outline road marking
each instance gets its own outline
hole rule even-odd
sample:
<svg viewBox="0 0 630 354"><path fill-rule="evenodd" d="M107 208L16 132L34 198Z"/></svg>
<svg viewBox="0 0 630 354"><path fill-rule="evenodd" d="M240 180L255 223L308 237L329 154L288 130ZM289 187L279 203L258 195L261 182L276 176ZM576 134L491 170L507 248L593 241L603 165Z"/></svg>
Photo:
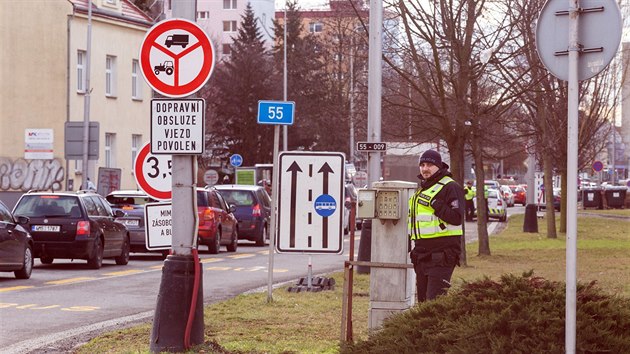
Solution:
<svg viewBox="0 0 630 354"><path fill-rule="evenodd" d="M255 254L249 253L243 253L245 254L240 254L228 256L229 258L236 259L246 258L250 258L255 256Z"/></svg>
<svg viewBox="0 0 630 354"><path fill-rule="evenodd" d="M222 258L210 258L206 259L200 260L200 263L212 263L221 261L225 260Z"/></svg>
<svg viewBox="0 0 630 354"><path fill-rule="evenodd" d="M27 305L22 305L14 307L17 309L26 309L28 308L37 306L39 304L25 304Z"/></svg>
<svg viewBox="0 0 630 354"><path fill-rule="evenodd" d="M144 270L139 270L135 269L137 270L130 270L107 273L106 273L102 275L113 276L117 276L133 274L140 273L144 272Z"/></svg>
<svg viewBox="0 0 630 354"><path fill-rule="evenodd" d="M60 307L60 305L50 305L48 306L44 306L32 308L30 309L34 310L40 310L56 308Z"/></svg>
<svg viewBox="0 0 630 354"><path fill-rule="evenodd" d="M232 268L230 267L224 267L214 266L212 267L207 267L206 270L228 270Z"/></svg>
<svg viewBox="0 0 630 354"><path fill-rule="evenodd" d="M159 265L155 266L151 266L150 269L160 269L164 266L162 265Z"/></svg>
<svg viewBox="0 0 630 354"><path fill-rule="evenodd" d="M59 280L46 282L45 284L49 284L56 285L73 283L80 282L88 280L93 280L97 278L89 277L78 277L76 278L63 279Z"/></svg>
<svg viewBox="0 0 630 354"><path fill-rule="evenodd" d="M276 273L281 273L288 272L288 269L274 269L273 272Z"/></svg>
<svg viewBox="0 0 630 354"><path fill-rule="evenodd" d="M258 251L257 253L265 255L268 255L269 254L269 250L264 250L262 251Z"/></svg>
<svg viewBox="0 0 630 354"><path fill-rule="evenodd" d="M60 309L63 311L82 312L92 311L100 309L100 307L92 306L71 306L73 307L65 308Z"/></svg>
<svg viewBox="0 0 630 354"><path fill-rule="evenodd" d="M0 303L0 308L7 308L19 305L20 304L14 303Z"/></svg>
<svg viewBox="0 0 630 354"><path fill-rule="evenodd" d="M261 266L254 266L256 267L252 267L246 270L247 271L251 272L265 270L267 269L267 267Z"/></svg>
<svg viewBox="0 0 630 354"><path fill-rule="evenodd" d="M4 292L11 291L21 290L25 289L34 288L34 286L14 286L16 287L12 287L4 288L0 289L0 292Z"/></svg>

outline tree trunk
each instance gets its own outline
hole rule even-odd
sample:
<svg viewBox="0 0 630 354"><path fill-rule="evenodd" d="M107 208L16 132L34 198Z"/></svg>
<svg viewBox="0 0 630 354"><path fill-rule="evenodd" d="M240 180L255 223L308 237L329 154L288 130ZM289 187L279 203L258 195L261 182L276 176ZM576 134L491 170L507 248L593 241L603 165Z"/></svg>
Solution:
<svg viewBox="0 0 630 354"><path fill-rule="evenodd" d="M551 157L547 154L543 154L544 175L543 179L544 191L545 195L546 203L547 235L548 238L557 238L556 226L555 221L555 211L553 207L553 171Z"/></svg>
<svg viewBox="0 0 630 354"><path fill-rule="evenodd" d="M477 137L476 131L473 131L472 138L472 151L475 162L476 190L477 206L477 220L478 242L479 243L478 250L478 255L491 255L489 244L489 236L487 230L487 210L486 212L487 204L484 195L484 184L485 176L483 166L483 161L482 150Z"/></svg>

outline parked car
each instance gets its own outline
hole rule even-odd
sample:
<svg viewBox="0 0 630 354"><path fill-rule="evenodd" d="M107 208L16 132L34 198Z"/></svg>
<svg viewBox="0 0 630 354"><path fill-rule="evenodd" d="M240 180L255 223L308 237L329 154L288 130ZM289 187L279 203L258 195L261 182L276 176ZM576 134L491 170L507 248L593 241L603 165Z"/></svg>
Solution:
<svg viewBox="0 0 630 354"><path fill-rule="evenodd" d="M496 218L503 222L507 221L507 204L497 189L490 188L488 191L488 214L489 218ZM477 216L477 211L476 198L474 199L475 207L475 216Z"/></svg>
<svg viewBox="0 0 630 354"><path fill-rule="evenodd" d="M527 194L526 189L521 186L517 185L509 185L510 189L511 189L514 196L514 203L516 204L520 204L523 206L525 206L527 202Z"/></svg>
<svg viewBox="0 0 630 354"><path fill-rule="evenodd" d="M349 225L351 205L350 203L355 203L356 205L358 199L358 195L356 187L353 184L349 183L345 185L345 198L343 220L344 234L348 234L349 230ZM355 230L361 230L362 224L362 219L356 218L356 208L355 211Z"/></svg>
<svg viewBox="0 0 630 354"><path fill-rule="evenodd" d="M501 185L500 188L501 195L502 195L507 204L507 207L513 207L515 203L515 199L511 189L509 186L505 185Z"/></svg>
<svg viewBox="0 0 630 354"><path fill-rule="evenodd" d="M145 225L145 213L144 204L149 203L158 202L142 191L128 190L119 190L112 192L105 197L114 212L118 210L122 211L124 215L115 219L125 225L129 232L130 238L130 252L151 252L146 248ZM164 256L168 255L168 251L158 251Z"/></svg>
<svg viewBox="0 0 630 354"><path fill-rule="evenodd" d="M198 232L198 244L207 246L210 254L218 254L220 250L220 245L225 245L228 252L236 252L238 245L238 227L237 220L234 214L236 208L227 204L225 200L214 187L208 187L204 188L197 188L197 202L199 223Z"/></svg>
<svg viewBox="0 0 630 354"><path fill-rule="evenodd" d="M114 212L105 198L91 191L53 193L49 192L36 192L23 194L14 208L13 213L16 217L22 216L30 218L27 224L34 241L34 257L39 257L42 264L51 264L55 258L64 259L86 259L89 268L100 269L104 258L114 258L117 265L125 265L129 262L130 242L129 233L125 226L114 219L125 214L119 210Z"/></svg>
<svg viewBox="0 0 630 354"><path fill-rule="evenodd" d="M33 251L33 241L32 237L25 227L30 220L24 216L14 217L6 205L0 200L0 271L5 272L14 272L15 277L19 279L26 279L30 278L34 264Z"/></svg>
<svg viewBox="0 0 630 354"><path fill-rule="evenodd" d="M270 236L269 232L271 212L271 199L264 186L242 185L216 185L215 187L228 204L235 207L234 215L238 221L238 225L239 239L244 239L256 242L256 246L264 246Z"/></svg>

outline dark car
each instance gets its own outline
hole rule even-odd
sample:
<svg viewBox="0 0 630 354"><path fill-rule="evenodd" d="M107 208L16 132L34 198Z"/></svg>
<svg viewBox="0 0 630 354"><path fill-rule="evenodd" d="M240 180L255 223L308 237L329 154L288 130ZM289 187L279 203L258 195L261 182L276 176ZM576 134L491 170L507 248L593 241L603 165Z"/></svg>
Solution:
<svg viewBox="0 0 630 354"><path fill-rule="evenodd" d="M247 185L216 185L215 187L230 205L235 206L235 214L239 227L239 238L255 242L257 246L264 246L269 239L269 233L271 210L271 200L265 188L261 186Z"/></svg>
<svg viewBox="0 0 630 354"><path fill-rule="evenodd" d="M0 201L0 271L5 272L14 272L15 277L19 279L26 279L30 278L32 271L34 262L33 253L33 240L31 235L23 225L28 225L29 218L22 216L14 217L5 204Z"/></svg>
<svg viewBox="0 0 630 354"><path fill-rule="evenodd" d="M128 231L124 225L114 219L125 215L121 210L113 212L108 202L101 196L93 192L85 191L78 192L62 192L58 193L44 192L27 193L21 196L12 212L16 217L24 216L29 218L28 229L34 239L34 257L39 257L42 264L51 264L55 258L62 259L85 259L90 268L97 269L101 267L104 258L114 258L117 265L125 265L129 262L130 243Z"/></svg>
<svg viewBox="0 0 630 354"><path fill-rule="evenodd" d="M147 203L153 203L158 201L141 191L129 190L120 190L109 193L105 198L109 203L114 212L118 210L122 211L124 215L115 219L125 225L129 232L130 238L130 252L150 252L146 247L144 216L145 211L144 206ZM166 252L160 251L163 255Z"/></svg>
<svg viewBox="0 0 630 354"><path fill-rule="evenodd" d="M219 253L220 245L225 245L228 252L236 252L238 244L239 232L236 216L232 213L236 210L234 206L229 206L217 190L211 187L197 189L197 200L199 224L198 231L198 241L199 245L207 245L210 253L215 254Z"/></svg>

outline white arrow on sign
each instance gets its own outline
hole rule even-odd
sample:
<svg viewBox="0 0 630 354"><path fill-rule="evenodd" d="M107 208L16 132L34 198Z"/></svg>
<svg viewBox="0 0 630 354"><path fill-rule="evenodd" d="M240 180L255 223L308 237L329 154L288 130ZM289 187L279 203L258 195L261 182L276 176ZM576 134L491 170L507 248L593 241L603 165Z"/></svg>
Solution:
<svg viewBox="0 0 630 354"><path fill-rule="evenodd" d="M316 152L282 152L279 157L279 175L278 214L278 232L276 238L276 250L280 253L343 253L343 228L344 174L345 158L342 153Z"/></svg>

